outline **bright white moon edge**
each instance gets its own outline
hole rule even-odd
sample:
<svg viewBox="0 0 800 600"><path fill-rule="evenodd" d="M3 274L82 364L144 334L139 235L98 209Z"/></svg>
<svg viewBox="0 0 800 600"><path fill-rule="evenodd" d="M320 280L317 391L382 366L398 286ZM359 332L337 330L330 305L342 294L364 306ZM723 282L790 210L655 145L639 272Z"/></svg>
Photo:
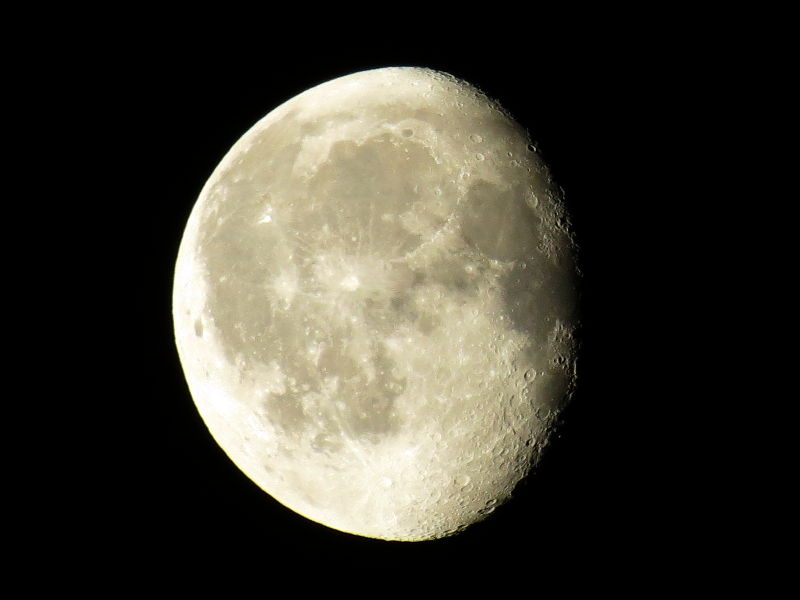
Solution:
<svg viewBox="0 0 800 600"><path fill-rule="evenodd" d="M547 444L555 417L569 399L575 382L576 274L574 245L561 195L523 129L497 105L473 87L446 74L419 68L385 68L353 74L313 87L270 112L233 146L205 185L186 225L176 264L173 303L176 344L192 396L212 435L236 465L266 492L297 513L341 531L380 539L414 541L446 537L485 517L510 496Z"/></svg>

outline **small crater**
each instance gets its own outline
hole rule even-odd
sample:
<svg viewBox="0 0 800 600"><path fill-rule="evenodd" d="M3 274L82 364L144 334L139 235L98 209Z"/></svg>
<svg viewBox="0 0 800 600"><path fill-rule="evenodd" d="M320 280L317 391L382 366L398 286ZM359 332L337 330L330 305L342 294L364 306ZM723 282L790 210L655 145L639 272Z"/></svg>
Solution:
<svg viewBox="0 0 800 600"><path fill-rule="evenodd" d="M473 134L468 138L474 143L481 143L483 140L482 136L481 136L477 134Z"/></svg>
<svg viewBox="0 0 800 600"><path fill-rule="evenodd" d="M201 320L200 319L196 319L194 324L194 328L195 334L198 338L203 336L203 325Z"/></svg>
<svg viewBox="0 0 800 600"><path fill-rule="evenodd" d="M340 283L342 288L348 291L355 291L360 285L360 281L356 275L350 274L343 279Z"/></svg>
<svg viewBox="0 0 800 600"><path fill-rule="evenodd" d="M479 161L483 161L485 157L484 156L482 153L476 153L475 158Z"/></svg>
<svg viewBox="0 0 800 600"><path fill-rule="evenodd" d="M413 130L409 129L403 129L402 131L402 135L405 137L411 137L413 134Z"/></svg>

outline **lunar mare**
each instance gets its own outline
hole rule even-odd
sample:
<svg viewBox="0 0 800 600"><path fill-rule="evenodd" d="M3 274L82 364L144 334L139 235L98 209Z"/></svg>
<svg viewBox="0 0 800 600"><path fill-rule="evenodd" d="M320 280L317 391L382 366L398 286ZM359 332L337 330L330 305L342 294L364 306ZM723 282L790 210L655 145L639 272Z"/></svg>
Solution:
<svg viewBox="0 0 800 600"><path fill-rule="evenodd" d="M547 445L555 417L570 397L575 382L576 274L574 245L560 192L525 132L502 108L470 85L446 74L419 68L388 68L356 73L316 86L274 109L236 142L207 181L188 220L176 263L173 304L176 343L191 394L211 434L236 465L267 493L295 512L335 529L375 538L412 541L448 536L483 518L509 497Z"/></svg>

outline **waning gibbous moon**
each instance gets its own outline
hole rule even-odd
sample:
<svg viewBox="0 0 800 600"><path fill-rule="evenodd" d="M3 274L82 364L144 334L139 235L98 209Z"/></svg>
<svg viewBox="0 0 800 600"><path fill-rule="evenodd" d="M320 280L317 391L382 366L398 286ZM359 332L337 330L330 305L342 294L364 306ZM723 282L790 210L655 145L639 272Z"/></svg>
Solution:
<svg viewBox="0 0 800 600"><path fill-rule="evenodd" d="M560 191L522 126L476 88L447 74L420 68L383 68L348 75L311 88L271 111L236 142L205 184L186 225L176 264L172 309L177 347L192 397L211 434L235 464L264 491L295 512L337 530L388 540L418 541L449 536L484 518L506 500L535 463L574 387L577 314L575 247Z"/></svg>

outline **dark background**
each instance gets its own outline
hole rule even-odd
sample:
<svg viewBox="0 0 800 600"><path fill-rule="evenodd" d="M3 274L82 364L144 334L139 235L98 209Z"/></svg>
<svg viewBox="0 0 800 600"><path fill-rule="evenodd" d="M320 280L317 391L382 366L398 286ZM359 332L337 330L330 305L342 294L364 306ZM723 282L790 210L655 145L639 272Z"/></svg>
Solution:
<svg viewBox="0 0 800 600"><path fill-rule="evenodd" d="M429 565L466 576L472 571L504 569L523 574L534 568L556 578L657 578L665 570L693 570L702 534L687 535L686 524L702 516L677 460L687 437L675 380L687 381L686 367L674 357L674 339L683 335L675 319L677 266L668 242L677 225L672 210L681 156L665 162L692 81L676 74L680 60L676 43L643 26L632 32L621 26L604 32L585 22L580 30L567 29L545 35L493 32L480 46L474 41L430 43L395 38L361 44L321 43L310 48L230 35L222 45L174 42L168 33L144 35L114 46L112 61L102 62L102 44L82 54L91 64L93 99L83 104L81 114L97 123L93 142L108 163L110 192L98 204L104 222L103 245L93 243L85 261L92 279L111 282L92 297L91 315L103 331L93 349L108 379L97 385L105 452L88 451L83 467L94 491L83 500L79 529L97 534L95 550L109 562L150 569L186 560L219 563L291 564L306 560L345 560L361 569L380 563L386 568ZM233 143L262 116L304 90L338 76L382 66L424 66L452 73L499 100L531 133L565 193L581 253L583 328L578 391L539 470L491 517L453 538L423 543L391 543L344 534L312 522L281 506L241 474L214 442L192 404L174 345L171 318L171 289L174 263L185 222L204 182Z"/></svg>

